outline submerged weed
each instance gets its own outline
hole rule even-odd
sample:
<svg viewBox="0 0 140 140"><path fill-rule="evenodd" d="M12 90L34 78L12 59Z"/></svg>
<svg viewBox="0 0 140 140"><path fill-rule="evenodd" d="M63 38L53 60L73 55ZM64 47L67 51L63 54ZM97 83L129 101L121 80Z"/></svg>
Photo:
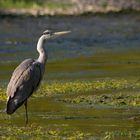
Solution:
<svg viewBox="0 0 140 140"><path fill-rule="evenodd" d="M79 96L75 98L68 98L60 99L58 100L66 103L82 104L93 105L93 104L100 105L106 105L118 107L129 106L140 106L140 93L138 94L131 94L133 95L127 94L112 94L96 95L90 95L86 96L86 95Z"/></svg>
<svg viewBox="0 0 140 140"><path fill-rule="evenodd" d="M37 92L37 94L32 94L36 97L52 95L59 94L67 94L82 93L80 92L85 93L100 90L116 90L131 89L135 89L140 88L140 82L138 81L134 81L122 79L103 79L105 80L89 81L78 81L68 82L70 81L64 82L54 81L47 83L43 83ZM2 101L6 100L6 92L4 88L0 88L0 101ZM137 101L133 103L136 104L137 104Z"/></svg>
<svg viewBox="0 0 140 140"><path fill-rule="evenodd" d="M101 135L98 135L94 133L93 134L91 133L82 132L76 129L71 129L56 128L42 127L36 124L32 124L25 127L11 126L10 125L6 126L1 126L0 124L0 139L5 140L17 140L21 139L24 140L28 139L33 140L33 139L40 140L44 139L59 140L67 139L68 140L76 140L93 139L104 140L121 139L139 139L140 137L140 131L138 130L121 130L103 131ZM4 133L1 133L2 132Z"/></svg>
<svg viewBox="0 0 140 140"><path fill-rule="evenodd" d="M105 132L103 137L100 139L104 140L108 140L121 139L129 139L127 140L131 139L135 139L135 140L140 138L140 130L133 131L123 130L125 131L117 130L115 131L113 131Z"/></svg>
<svg viewBox="0 0 140 140"><path fill-rule="evenodd" d="M0 139L7 140L11 140L15 139L13 140L23 139L21 140L32 139L40 140L43 139L69 139L69 140L73 138L73 139L77 139L81 140L87 137L88 135L89 137L89 134L81 132L82 131L69 130L61 129L57 128L57 129L45 127L42 127L35 124L31 124L33 125L29 125L25 127L9 126L0 126L1 131L0 132L4 132L2 133L0 133Z"/></svg>

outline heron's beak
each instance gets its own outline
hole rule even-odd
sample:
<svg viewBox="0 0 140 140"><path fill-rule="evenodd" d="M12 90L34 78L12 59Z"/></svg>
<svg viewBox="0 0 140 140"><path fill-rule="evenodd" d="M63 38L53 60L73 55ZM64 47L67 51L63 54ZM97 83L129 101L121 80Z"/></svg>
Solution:
<svg viewBox="0 0 140 140"><path fill-rule="evenodd" d="M56 32L52 34L55 36L57 36L67 34L71 32L72 31L62 31L60 32Z"/></svg>

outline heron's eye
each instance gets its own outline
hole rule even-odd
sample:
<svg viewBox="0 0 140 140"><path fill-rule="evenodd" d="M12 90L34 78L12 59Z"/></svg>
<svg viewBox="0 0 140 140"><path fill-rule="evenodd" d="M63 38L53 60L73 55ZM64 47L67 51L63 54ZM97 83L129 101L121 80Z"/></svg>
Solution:
<svg viewBox="0 0 140 140"><path fill-rule="evenodd" d="M43 35L49 35L51 33L49 32L44 32Z"/></svg>

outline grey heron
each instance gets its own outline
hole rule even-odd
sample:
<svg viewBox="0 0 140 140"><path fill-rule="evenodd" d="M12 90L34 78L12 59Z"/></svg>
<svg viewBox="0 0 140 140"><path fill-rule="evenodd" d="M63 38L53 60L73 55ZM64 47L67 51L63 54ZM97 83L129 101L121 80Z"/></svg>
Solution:
<svg viewBox="0 0 140 140"><path fill-rule="evenodd" d="M37 45L37 50L39 54L39 55L38 59L34 60L35 59L27 59L22 62L14 71L11 78L9 83L7 87L7 93L8 99L7 104L7 108L6 110L7 114L13 114L20 106L24 104L25 105L26 117L26 125L28 122L28 118L27 105L27 101L28 99L37 88L38 87L43 76L45 70L45 66L47 59L47 53L44 46L45 46L45 41L50 38L61 35L69 33L71 31L53 32L49 30L45 30L39 39Z"/></svg>

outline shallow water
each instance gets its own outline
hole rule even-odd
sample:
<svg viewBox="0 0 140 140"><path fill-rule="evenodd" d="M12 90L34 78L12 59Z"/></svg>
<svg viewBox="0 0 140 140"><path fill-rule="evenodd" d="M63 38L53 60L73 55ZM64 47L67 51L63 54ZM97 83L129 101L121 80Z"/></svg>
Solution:
<svg viewBox="0 0 140 140"><path fill-rule="evenodd" d="M27 58L37 58L36 46L37 40L43 30L50 29L54 31L70 30L73 32L68 35L63 36L58 38L49 40L46 44L49 56L47 68L48 70L45 76L47 80L60 78L61 79L66 78L64 79L74 78L78 79L82 77L99 77L110 76L113 72L113 76L117 76L117 74L120 74L128 69L129 74L133 75L132 71L137 69L139 61L139 57L140 31L139 22L140 20L139 15L110 15L106 16L102 16L62 17L53 17L31 18L1 18L0 27L0 67L1 65L0 74L0 81L3 82L8 80L12 72L17 65L23 60ZM115 73L115 68L121 71Z"/></svg>
<svg viewBox="0 0 140 140"><path fill-rule="evenodd" d="M102 79L107 78L121 77L126 78L135 78L139 81L140 69L140 29L139 25L140 19L139 15L131 14L133 15L120 15L92 16L70 17L49 17L31 18L27 17L19 18L12 18L8 17L4 18L0 18L0 80L1 86L6 86L13 70L21 61L27 58L37 58L38 56L36 49L36 43L39 36L45 29L51 29L55 31L68 30L73 31L70 34L53 40L49 40L46 44L49 56L48 63L46 66L46 71L43 81L69 81L80 80L85 81ZM139 108L116 108L105 106L95 106L82 104L78 105L61 102L57 99L63 99L68 95L62 96L55 95L50 97L32 98L29 101L29 118L30 124L34 123L43 127L50 127L54 129L62 129L64 128L73 131L77 130L85 133L89 133L96 138L100 138L105 132L120 131L125 131L132 132L139 129L139 121L132 118L139 115ZM24 107L21 107L16 113L9 117L4 113L5 106L5 102L0 102L0 108L1 112L0 119L0 125L9 126L15 126L22 127L24 124ZM72 95L67 96L71 97L75 96L74 92ZM0 137L5 132L0 132ZM122 139L119 135L116 139ZM91 94L99 94L97 93L88 93ZM105 95L107 91L103 91ZM124 136L126 139L128 136ZM83 93L79 93L78 95Z"/></svg>
<svg viewBox="0 0 140 140"><path fill-rule="evenodd" d="M112 132L119 131L129 133L139 130L139 120L140 119L136 120L134 118L140 115L139 108L113 108L102 106L70 105L68 104L55 101L56 96L52 98L48 97L50 98L45 98L31 99L29 102L29 120L30 124L35 124L42 127L47 127L54 130L56 129L57 130L78 131L85 133L90 133L90 135L89 139L92 138L100 138L104 133L108 132ZM17 126L18 128L25 126L25 122L24 118L25 116L24 112L24 108L22 107L14 114L10 117L9 117L3 113L0 115L1 121L0 119L0 124L9 127ZM121 138L121 136L117 135L119 136L116 136L116 140ZM123 137L123 138L130 138L127 136L128 135L124 136ZM1 108L4 108L4 104L2 104ZM2 136L4 132L0 132L1 136ZM64 97L58 97L62 99ZM129 139L133 139L133 135L131 138Z"/></svg>

